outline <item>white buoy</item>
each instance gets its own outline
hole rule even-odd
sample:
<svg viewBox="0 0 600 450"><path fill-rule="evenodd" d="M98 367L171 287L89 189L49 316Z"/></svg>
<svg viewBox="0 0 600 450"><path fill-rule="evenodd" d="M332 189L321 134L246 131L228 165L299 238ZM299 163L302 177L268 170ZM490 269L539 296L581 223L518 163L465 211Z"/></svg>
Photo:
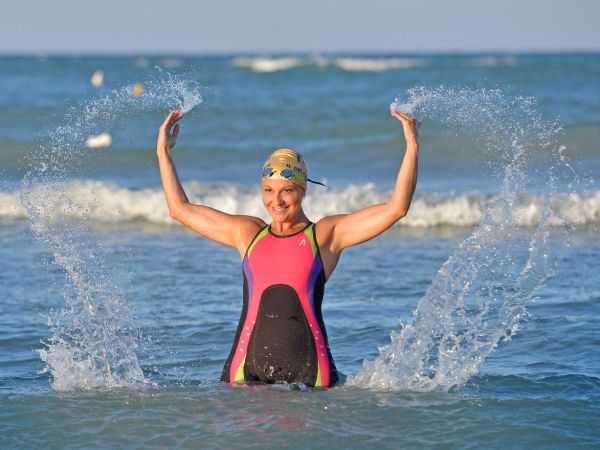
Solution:
<svg viewBox="0 0 600 450"><path fill-rule="evenodd" d="M104 74L102 70L99 69L95 71L95 72L91 78L91 84L96 87L102 86L103 82Z"/></svg>
<svg viewBox="0 0 600 450"><path fill-rule="evenodd" d="M112 138L110 134L106 132L97 135L89 137L86 142L86 146L90 148L101 148L110 146L112 142Z"/></svg>

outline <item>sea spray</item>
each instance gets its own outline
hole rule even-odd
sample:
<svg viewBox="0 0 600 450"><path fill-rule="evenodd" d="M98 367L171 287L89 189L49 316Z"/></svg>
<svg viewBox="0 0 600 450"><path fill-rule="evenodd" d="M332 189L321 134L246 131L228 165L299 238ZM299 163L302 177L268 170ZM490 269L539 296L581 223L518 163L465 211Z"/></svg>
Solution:
<svg viewBox="0 0 600 450"><path fill-rule="evenodd" d="M462 242L458 250L444 263L408 322L399 333L391 331L391 344L381 347L379 356L373 361L365 360L361 372L348 377L345 385L388 390L443 391L462 386L477 372L491 351L503 340L509 340L518 330L520 322L526 314L525 304L556 269L557 256L551 254L552 229L557 227L557 241L564 243L569 229L568 223L559 211L568 210L571 206L556 207L557 203L572 203L575 196L570 193L557 194L555 187L560 178L573 176L563 159L557 140L559 126L544 123L537 112L534 99L506 95L499 90L475 89L422 88L410 90L407 102L396 100L390 107L448 127L457 136L470 136L485 160L494 154L495 168L501 178L501 194L484 205L481 222L469 237ZM540 193L547 200L533 223L522 224L521 216L527 210L530 192ZM545 179L528 175L545 166L547 173Z"/></svg>
<svg viewBox="0 0 600 450"><path fill-rule="evenodd" d="M37 238L52 251L55 263L62 268L64 275L61 288L66 304L65 308L47 313L48 324L53 334L39 353L53 377L53 387L58 390L67 390L141 385L146 382L134 351L137 345L138 333L134 324L130 299L116 281L121 275L115 262L121 258L112 254L111 246L102 245L104 237L97 234L90 225L91 204L103 203L94 189L82 193L71 189L89 164L98 158L97 150L85 145L88 138L100 132L112 133L113 129L126 128L140 113L159 110L166 114L167 109L181 109L187 112L202 100L196 84L169 75L167 80L149 78L143 82L144 90L133 92L133 86L126 86L81 105L73 107L67 113L64 124L44 138L38 150L30 156L29 171L22 181L21 202L30 217L30 228ZM105 210L103 216L108 217L119 212Z"/></svg>

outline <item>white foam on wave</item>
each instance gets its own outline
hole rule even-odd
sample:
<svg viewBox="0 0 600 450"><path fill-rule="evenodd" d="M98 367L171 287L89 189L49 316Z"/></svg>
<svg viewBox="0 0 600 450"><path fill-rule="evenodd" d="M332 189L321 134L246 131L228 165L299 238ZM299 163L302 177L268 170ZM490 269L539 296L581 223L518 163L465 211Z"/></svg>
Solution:
<svg viewBox="0 0 600 450"><path fill-rule="evenodd" d="M54 189L41 185L34 187L33 195L38 195L34 190L44 191L45 201L38 206L37 214L45 220L55 221L69 218L106 223L130 222L140 219L154 224L175 225L169 214L161 186L143 189L128 189L114 183L95 180L73 180L54 185ZM474 192L457 195L449 193L427 193L417 192L407 216L395 225L419 228L442 226L472 227L480 223L487 203L496 199L498 195L482 194ZM232 184L219 184L191 181L183 184L191 202L212 207L230 214L254 215L268 222L269 218L262 204L260 190L255 187L244 187ZM373 183L331 188L313 188L305 199L304 208L310 219L316 220L329 215L349 213L365 207L387 201L391 193L378 191ZM551 225L560 226L565 220L574 225L600 224L600 191L590 191L582 194L556 194L551 208L556 214L549 219ZM539 222L547 200L547 196L521 193L522 203L512 211L515 222L522 226L534 226ZM0 191L0 217L16 220L29 219L28 211L21 205L20 191Z"/></svg>
<svg viewBox="0 0 600 450"><path fill-rule="evenodd" d="M242 68L248 68L255 72L260 72L265 73L291 69L291 68L307 64L306 58L292 57L271 58L265 57L239 57L233 59L232 64L233 67Z"/></svg>
<svg viewBox="0 0 600 450"><path fill-rule="evenodd" d="M336 58L333 63L340 68L347 71L355 71L378 72L390 70L405 69L414 68L422 66L422 62L418 59L414 58Z"/></svg>
<svg viewBox="0 0 600 450"><path fill-rule="evenodd" d="M247 68L255 72L262 73L267 73L290 69L302 66L311 66L324 67L332 65L346 71L379 72L390 70L407 69L423 66L422 61L416 58L400 58L396 57L386 58L374 58L344 57L328 58L320 56L306 57L288 56L290 57L238 57L233 59L231 63L232 67L237 68Z"/></svg>

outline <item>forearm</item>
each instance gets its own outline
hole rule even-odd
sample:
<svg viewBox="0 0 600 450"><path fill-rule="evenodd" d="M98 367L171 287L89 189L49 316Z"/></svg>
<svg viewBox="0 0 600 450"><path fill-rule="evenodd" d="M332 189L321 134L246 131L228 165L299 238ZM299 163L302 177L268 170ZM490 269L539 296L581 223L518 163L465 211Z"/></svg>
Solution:
<svg viewBox="0 0 600 450"><path fill-rule="evenodd" d="M392 110L391 115L397 118L403 123L404 133L407 145L405 155L399 171L394 190L388 202L371 206L347 215L332 216L319 221L331 230L331 236L324 240L329 242L327 247L332 254L339 254L345 248L362 243L380 234L389 228L406 215L410 206L416 186L418 169L418 130L420 123L413 116Z"/></svg>
<svg viewBox="0 0 600 450"><path fill-rule="evenodd" d="M177 218L181 211L185 206L189 205L189 201L183 189L168 147L158 145L157 151L160 173L166 200L172 217Z"/></svg>
<svg viewBox="0 0 600 450"><path fill-rule="evenodd" d="M374 205L344 216L335 216L328 219L335 229L335 236L330 247L331 252L338 253L345 248L362 243L384 232L407 214L417 184L417 172L418 142L409 142L398 176L395 188L388 202Z"/></svg>
<svg viewBox="0 0 600 450"><path fill-rule="evenodd" d="M394 190L388 204L398 216L398 220L406 215L409 209L416 187L418 175L418 153L419 147L418 142L415 140L408 143L402 164L399 172Z"/></svg>

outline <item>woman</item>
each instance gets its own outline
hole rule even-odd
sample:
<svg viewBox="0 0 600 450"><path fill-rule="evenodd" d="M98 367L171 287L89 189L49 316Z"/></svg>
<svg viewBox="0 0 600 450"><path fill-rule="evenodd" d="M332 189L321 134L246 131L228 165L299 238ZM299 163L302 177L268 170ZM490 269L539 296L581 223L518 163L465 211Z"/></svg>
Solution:
<svg viewBox="0 0 600 450"><path fill-rule="evenodd" d="M269 226L258 217L227 214L209 207L190 203L180 183L170 152L176 142L180 127L177 123L184 115L181 111L172 111L160 128L157 149L161 177L171 217L205 237L237 249L243 261L244 287L243 309L233 346L220 380L227 382L284 382L326 387L333 385L339 378L329 348L321 311L324 286L334 270L344 249L370 240L386 230L407 214L417 182L418 130L420 124L414 117L392 110L391 114L402 122L407 146L394 190L388 202L368 207L353 213L324 217L315 224L308 219L302 208L302 200L306 194L308 171L300 154L288 149L281 149L272 154L262 168L262 202L273 220Z"/></svg>

